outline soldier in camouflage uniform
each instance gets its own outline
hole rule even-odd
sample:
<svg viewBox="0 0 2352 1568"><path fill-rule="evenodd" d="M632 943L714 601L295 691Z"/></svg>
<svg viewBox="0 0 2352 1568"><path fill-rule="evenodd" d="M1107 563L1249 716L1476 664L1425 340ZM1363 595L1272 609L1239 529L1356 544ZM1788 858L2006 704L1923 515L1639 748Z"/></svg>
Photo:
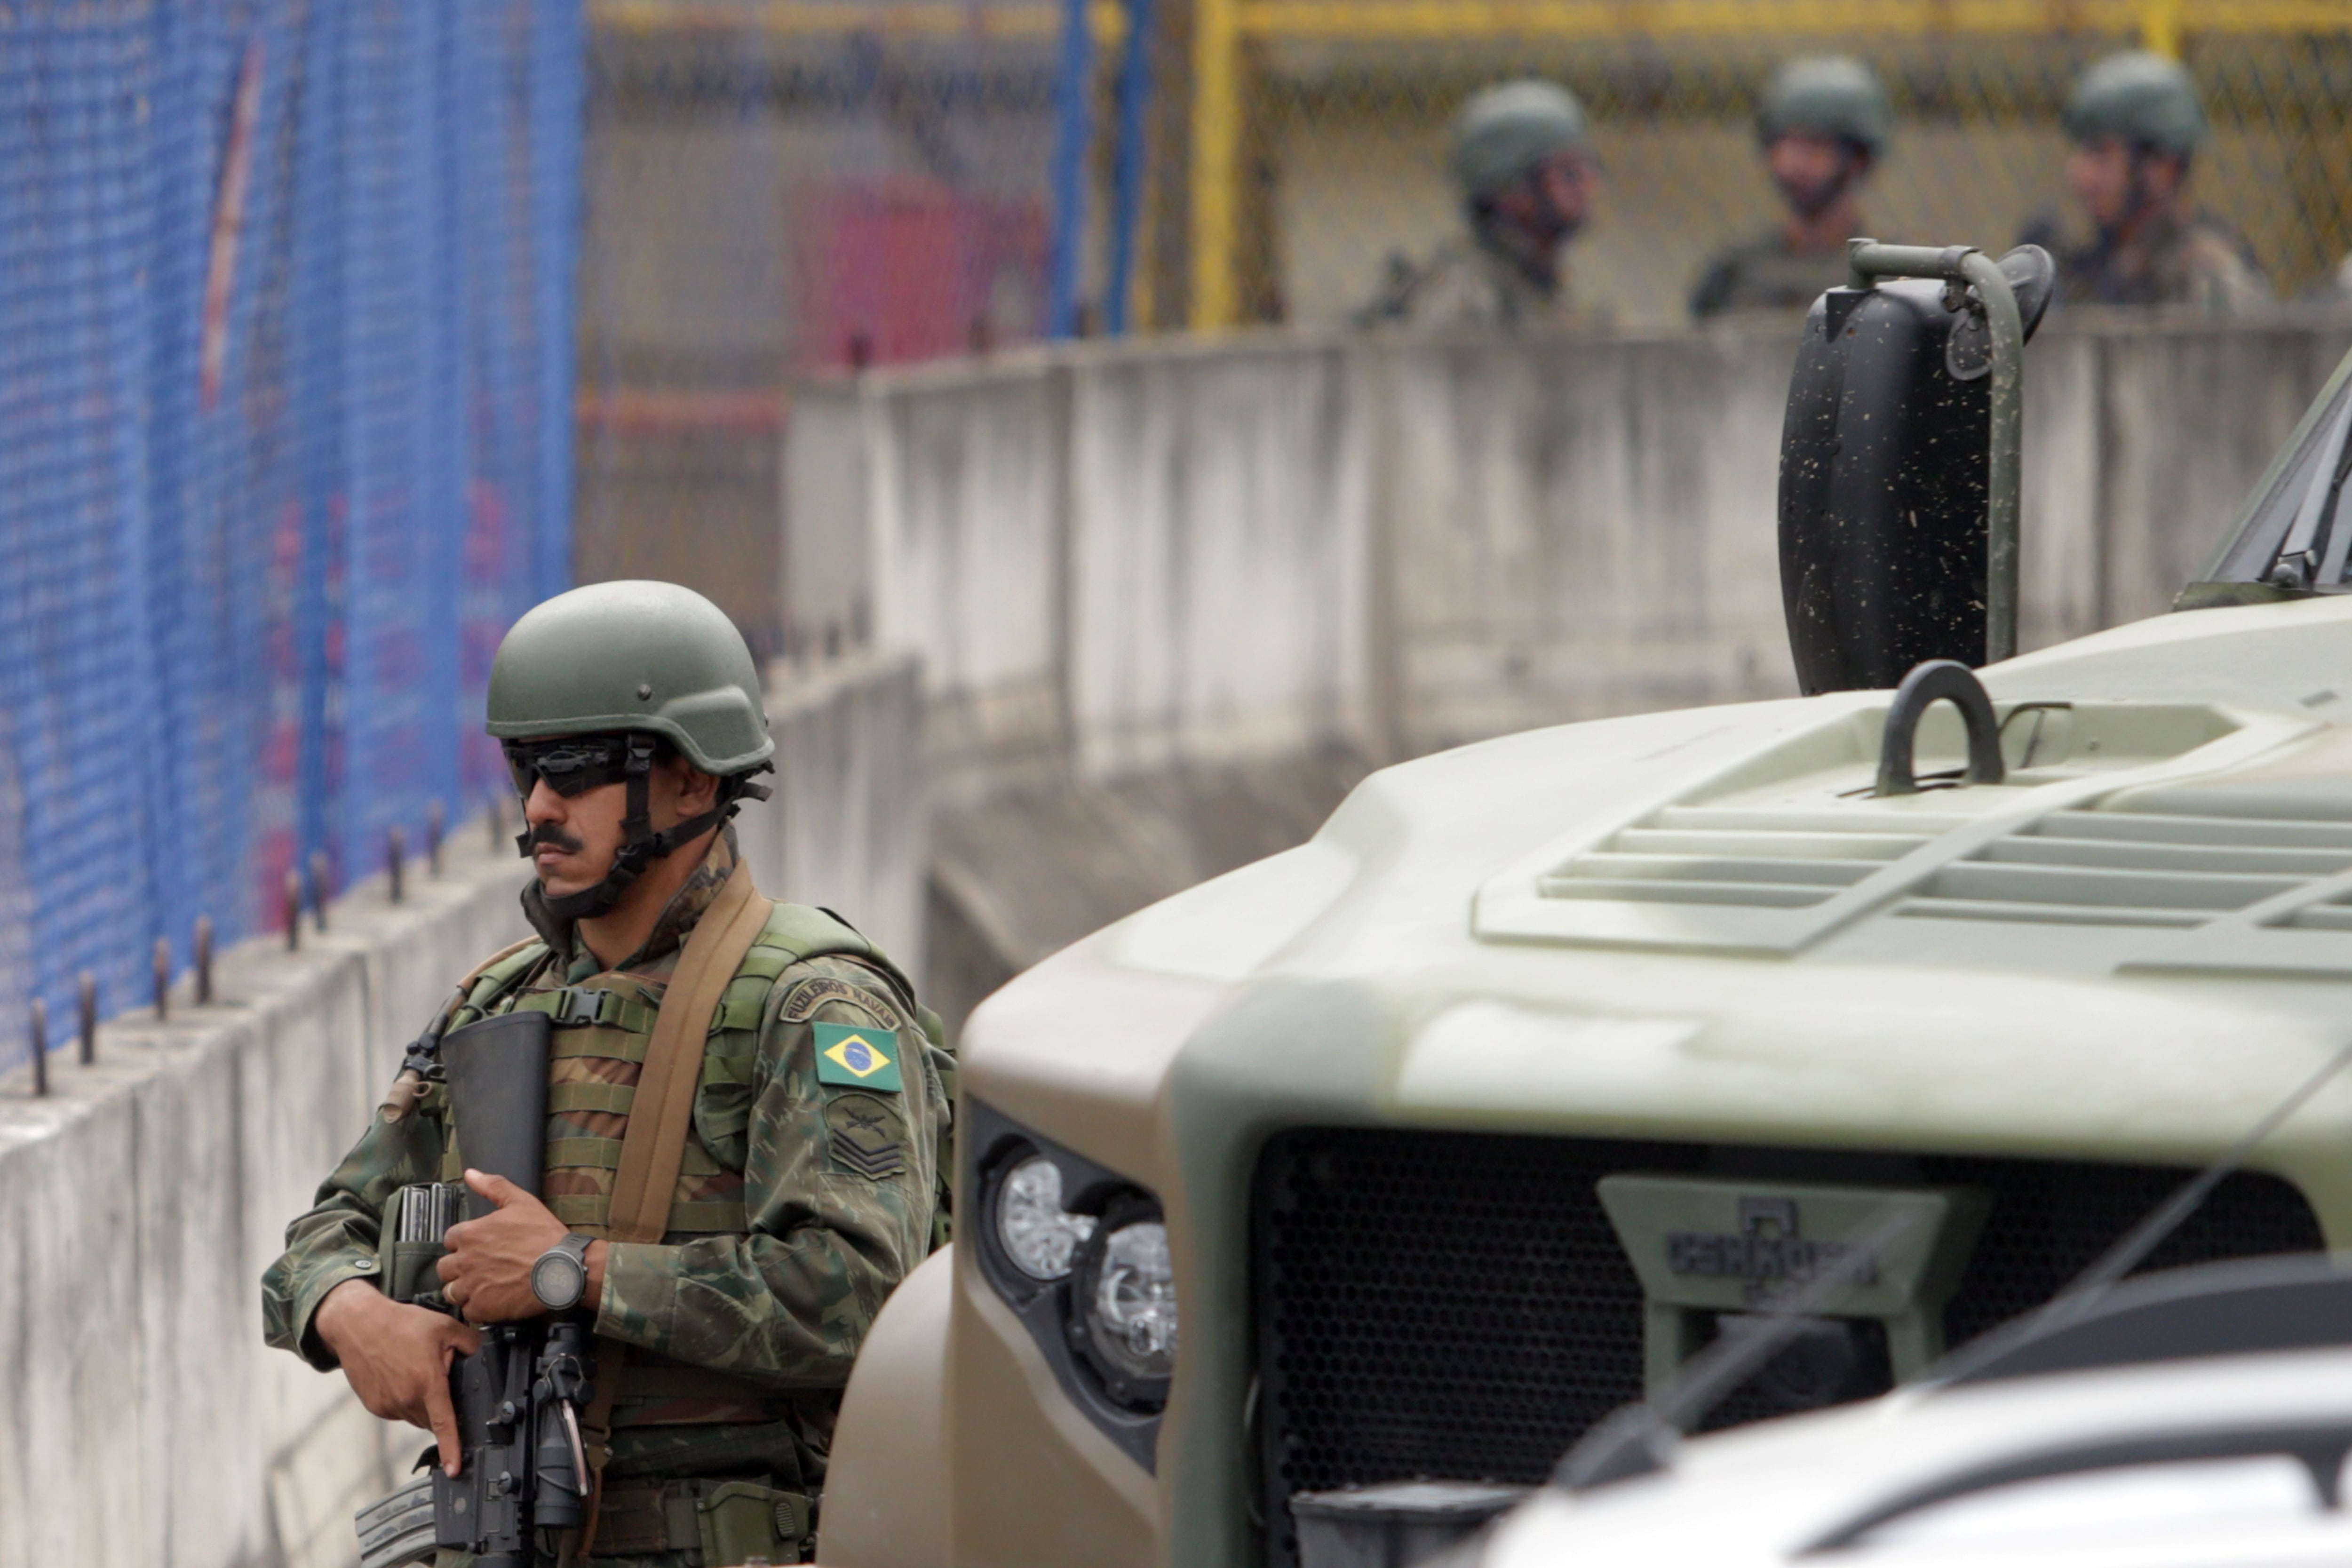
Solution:
<svg viewBox="0 0 2352 1568"><path fill-rule="evenodd" d="M1525 79L1491 86L1472 96L1455 120L1451 171L1465 201L1467 231L1418 267L1402 254L1391 255L1381 292L1355 314L1359 325L1405 323L1426 328L1515 328L1580 323L1560 253L1590 216L1596 170L1586 112L1571 92L1549 81Z"/></svg>
<svg viewBox="0 0 2352 1568"><path fill-rule="evenodd" d="M301 1217L263 1281L268 1341L346 1376L372 1413L430 1428L453 1475L458 1452L446 1368L478 1343L472 1324L524 1320L543 1311L530 1266L560 1244L583 1250L600 1378L618 1377L588 1562L603 1568L702 1562L698 1510L724 1481L779 1522L767 1555L779 1563L803 1556L838 1402L855 1354L887 1295L941 1239L952 1065L905 976L875 947L826 911L778 904L725 988L704 1046L688 1147L659 1246L602 1240L636 1082L680 948L739 867L730 815L772 755L751 658L740 636L709 600L669 584L610 583L563 594L519 620L500 647L490 682L488 731L505 742L526 811L522 845L537 870L522 903L538 937L500 953L461 985L439 1021L445 1027L518 1008L549 1012L553 1021L543 1202L461 1166L452 1147L446 1084L406 1076ZM380 1287L386 1205L397 1188L460 1175L498 1211L448 1231L440 1296L463 1317L394 1300Z"/></svg>
<svg viewBox="0 0 2352 1568"><path fill-rule="evenodd" d="M2273 299L2270 285L2244 240L2219 219L2192 206L2186 191L2194 153L2207 136L2207 121L2192 79L2179 62L2153 53L2128 52L2100 59L2079 78L2064 111L2063 126L2073 144L2066 164L2067 182L2095 232L2086 243L2068 244L2056 217L2046 215L2028 224L2023 239L2048 248L2059 263L2059 300L2085 305L2187 305L2216 317L2259 310Z"/></svg>
<svg viewBox="0 0 2352 1568"><path fill-rule="evenodd" d="M1776 73L1759 117L1758 132L1768 172L1789 213L1782 222L1755 239L1727 248L1709 260L1691 297L1690 310L1696 320L1750 310L1804 310L1823 291L1847 282L1846 240L1867 232L1858 208L1858 192L1885 153L1891 135L1892 110L1882 84L1866 65L1847 57L1819 57L1789 61Z"/></svg>

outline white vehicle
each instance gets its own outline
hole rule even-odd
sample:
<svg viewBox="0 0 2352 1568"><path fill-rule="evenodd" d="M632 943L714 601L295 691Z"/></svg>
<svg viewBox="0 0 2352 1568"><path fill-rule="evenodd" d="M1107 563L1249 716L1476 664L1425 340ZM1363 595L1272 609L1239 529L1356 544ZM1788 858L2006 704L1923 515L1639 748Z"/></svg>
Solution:
<svg viewBox="0 0 2352 1568"><path fill-rule="evenodd" d="M2341 1508L2343 1471L2352 1443L2352 1281L2315 1259L2179 1270L2118 1289L2104 1310L2050 1334L2032 1334L1956 1374L1841 1409L1778 1420L1673 1445L1648 1473L1579 1489L1563 1481L1540 1489L1464 1556L1482 1568L1664 1568L1685 1563L1723 1568L1820 1563L1860 1568L2025 1568L2045 1563L2073 1568L2251 1568L2352 1560L2352 1521Z"/></svg>

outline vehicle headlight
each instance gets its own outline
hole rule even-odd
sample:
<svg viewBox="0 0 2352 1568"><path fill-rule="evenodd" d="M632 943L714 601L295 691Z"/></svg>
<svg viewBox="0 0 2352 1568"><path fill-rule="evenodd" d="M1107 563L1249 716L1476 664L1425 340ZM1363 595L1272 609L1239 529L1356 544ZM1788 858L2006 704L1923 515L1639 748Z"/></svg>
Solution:
<svg viewBox="0 0 2352 1568"><path fill-rule="evenodd" d="M974 1263L985 1285L1019 1320L1072 1404L1123 1450L1148 1468L1153 1465L1159 1419L1169 1396L1179 1342L1175 1269L1159 1198L1129 1177L1021 1127L976 1100L966 1104L971 1152L966 1179L977 1189L969 1228Z"/></svg>
<svg viewBox="0 0 2352 1568"><path fill-rule="evenodd" d="M1155 1409L1165 1402L1179 1344L1179 1320L1174 1272L1164 1222L1155 1203L1132 1193L1113 1200L1095 1234L1080 1251L1070 1287L1076 1310L1075 1341L1081 1355L1116 1401L1133 1409Z"/></svg>
<svg viewBox="0 0 2352 1568"><path fill-rule="evenodd" d="M1134 1378L1165 1378L1171 1375L1178 1340L1178 1316L1173 1273L1164 1224L1145 1220L1129 1225L1109 1235L1091 1296L1086 1305L1097 1350Z"/></svg>
<svg viewBox="0 0 2352 1568"><path fill-rule="evenodd" d="M1057 1280L1069 1275L1076 1252L1096 1230L1095 1218L1064 1210L1062 1175L1053 1160L1033 1153L1007 1172L996 1186L993 1218L997 1237L1007 1258L1024 1273L1039 1281Z"/></svg>

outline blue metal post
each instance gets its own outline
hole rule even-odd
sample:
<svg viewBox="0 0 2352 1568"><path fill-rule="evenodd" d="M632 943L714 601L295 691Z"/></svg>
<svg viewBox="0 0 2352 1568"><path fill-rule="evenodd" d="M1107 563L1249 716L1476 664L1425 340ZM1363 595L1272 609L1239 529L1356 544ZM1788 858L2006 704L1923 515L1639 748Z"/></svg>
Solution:
<svg viewBox="0 0 2352 1568"><path fill-rule="evenodd" d="M1051 174L1053 224L1048 269L1045 334L1051 339L1066 339L1076 334L1079 288L1086 226L1087 156L1092 139L1092 39L1088 17L1089 0L1065 0L1062 49L1055 87L1056 134Z"/></svg>
<svg viewBox="0 0 2352 1568"><path fill-rule="evenodd" d="M1142 207L1147 161L1148 110L1151 88L1156 0L1129 0L1126 47L1119 79L1109 264L1106 287L1105 324L1110 335L1128 332L1137 235Z"/></svg>
<svg viewBox="0 0 2352 1568"><path fill-rule="evenodd" d="M570 587L572 578L576 286L581 240L583 142L586 116L587 7L569 0L541 0L535 11L530 79L533 85L533 143L538 154L531 179L537 200L532 217L539 284L536 295L540 430L534 532L538 554L530 598L514 612Z"/></svg>

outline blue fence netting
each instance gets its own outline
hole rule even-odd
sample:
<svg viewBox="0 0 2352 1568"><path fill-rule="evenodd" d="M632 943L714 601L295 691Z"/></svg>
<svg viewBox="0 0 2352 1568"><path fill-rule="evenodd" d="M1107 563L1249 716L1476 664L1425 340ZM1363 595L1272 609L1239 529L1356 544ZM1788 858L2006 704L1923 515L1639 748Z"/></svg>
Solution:
<svg viewBox="0 0 2352 1568"><path fill-rule="evenodd" d="M0 16L0 1068L22 1064L34 996L68 1036L79 974L94 973L107 1014L142 1000L158 937L184 968L199 915L228 940L278 925L283 877L323 850L336 886L378 871L394 826L420 846L436 802L453 823L488 796L499 765L478 727L489 657L508 623L569 580L572 340L585 37L578 0L33 0Z"/></svg>

